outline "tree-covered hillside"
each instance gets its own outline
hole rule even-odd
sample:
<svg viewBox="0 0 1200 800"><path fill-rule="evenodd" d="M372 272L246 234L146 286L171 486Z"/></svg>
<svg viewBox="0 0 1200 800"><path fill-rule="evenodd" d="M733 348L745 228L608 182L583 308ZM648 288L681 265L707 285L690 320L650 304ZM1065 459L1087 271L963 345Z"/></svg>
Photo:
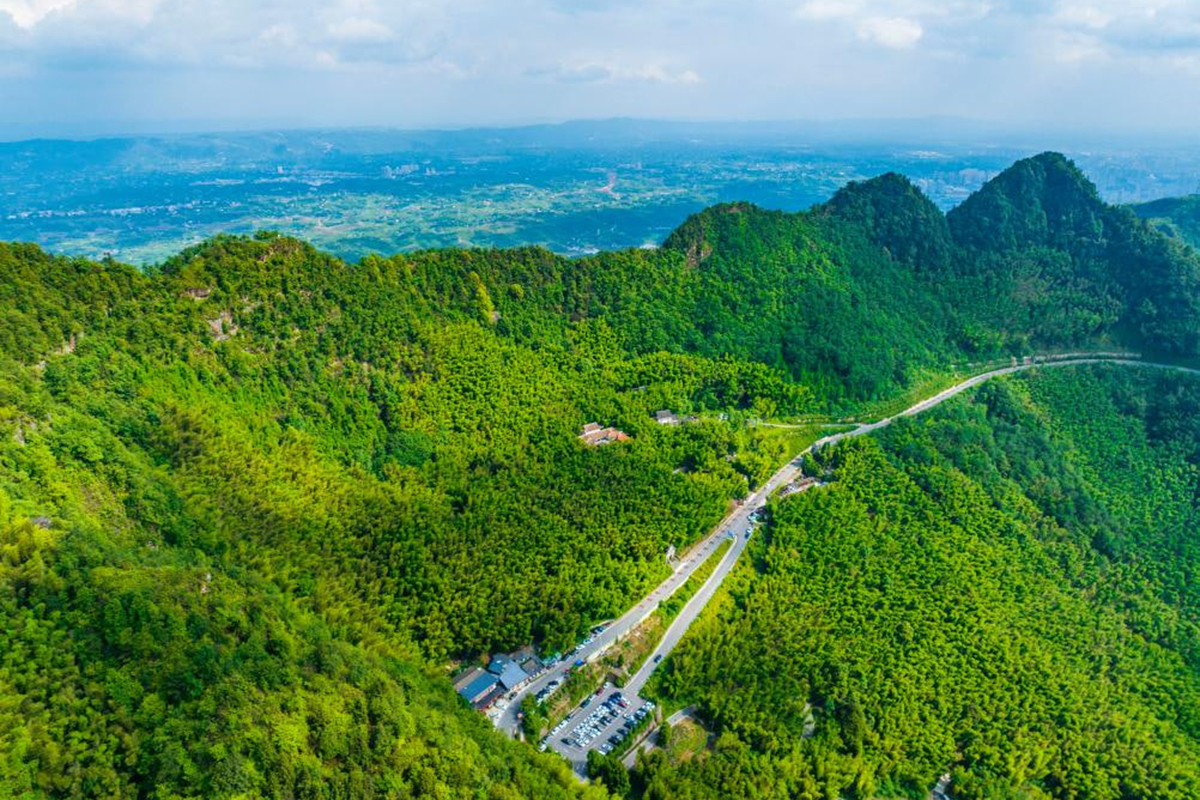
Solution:
<svg viewBox="0 0 1200 800"><path fill-rule="evenodd" d="M1191 195L1183 197L1160 199L1132 206L1132 210L1140 217L1146 220L1155 228L1166 235L1180 239L1194 247L1200 248L1200 195Z"/></svg>
<svg viewBox="0 0 1200 800"><path fill-rule="evenodd" d="M1159 233L1126 209L1107 205L1100 200L1093 185L1066 159L1054 153L1021 161L998 176L948 214L950 229L963 254L957 259L964 277L964 288L977 290L964 298L977 325L1027 330L1034 343L1085 339L1110 330L1127 342L1157 351L1194 355L1200 347L1200 260L1193 249Z"/></svg>
<svg viewBox="0 0 1200 800"><path fill-rule="evenodd" d="M670 571L663 554L696 540L785 459L786 443L747 420L853 410L945 376L951 365L1057 347L1122 346L1195 353L1196 254L1096 199L1083 178L1059 157L1043 156L1013 167L947 220L899 175L853 185L808 214L782 214L735 203L690 217L661 247L567 260L540 249L427 251L348 264L292 239L271 235L215 238L144 272L118 263L54 257L31 245L0 244L0 648L0 797L550 797L578 792L558 764L501 741L448 690L445 665L533 642L550 653L633 604ZM578 436L587 422L616 427L627 439L591 447ZM972 215L997 238L990 248L972 232ZM659 409L678 411L688 424L658 425Z"/></svg>
<svg viewBox="0 0 1200 800"><path fill-rule="evenodd" d="M661 676L659 693L680 704L697 703L718 734L712 751L684 764L654 753L634 774L646 798L924 797L942 773L952 774L952 796L964 798L1191 798L1200 794L1200 555L1200 380L1188 376L1107 367L1059 369L993 382L922 417L904 419L875 439L851 440L820 456L813 470L830 470L830 485L777 503L768 532Z"/></svg>
<svg viewBox="0 0 1200 800"><path fill-rule="evenodd" d="M842 188L829 202L801 215L769 212L744 204L717 206L691 218L667 239L663 249L683 254L703 287L701 305L688 317L700 321L704 340L749 358L774 363L835 400L880 397L918 380L924 370L943 367L947 360L977 360L998 355L1106 344L1195 356L1200 345L1200 255L1150 227L1127 210L1104 204L1087 178L1061 155L1047 153L1014 164L945 216L906 179L893 173Z"/></svg>
<svg viewBox="0 0 1200 800"><path fill-rule="evenodd" d="M666 574L665 550L696 538L718 519L729 500L783 459L782 446L709 414L694 424L668 430L653 421L654 410L791 413L811 407L811 394L761 365L672 354L629 355L603 321L547 322L540 331L500 332L480 274L498 254L455 253L346 266L290 239L218 239L145 276L119 265L52 258L29 246L0 246L5 325L0 362L0 492L3 514L0 796L171 797L553 796L577 791L562 766L502 741L454 696L438 666L447 655L473 656L537 640L551 651L624 606ZM579 442L579 428L592 419L622 427L632 438L606 448ZM542 253L502 255L532 273Z"/></svg>

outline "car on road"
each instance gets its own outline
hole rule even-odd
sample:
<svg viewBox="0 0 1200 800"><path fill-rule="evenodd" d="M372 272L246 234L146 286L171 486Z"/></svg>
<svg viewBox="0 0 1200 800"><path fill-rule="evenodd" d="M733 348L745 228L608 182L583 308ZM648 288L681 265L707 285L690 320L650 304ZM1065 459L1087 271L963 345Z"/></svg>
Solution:
<svg viewBox="0 0 1200 800"><path fill-rule="evenodd" d="M653 660L653 663L657 663L661 661L663 657L663 654L656 654Z"/></svg>
<svg viewBox="0 0 1200 800"><path fill-rule="evenodd" d="M581 708L586 708L591 702L591 698L590 696L582 701L580 705Z"/></svg>

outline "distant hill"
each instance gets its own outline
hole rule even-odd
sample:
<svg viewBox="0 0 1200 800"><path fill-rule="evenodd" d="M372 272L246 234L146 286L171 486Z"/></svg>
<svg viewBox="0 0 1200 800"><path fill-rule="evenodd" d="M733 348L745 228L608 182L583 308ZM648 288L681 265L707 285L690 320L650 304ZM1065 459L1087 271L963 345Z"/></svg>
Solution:
<svg viewBox="0 0 1200 800"><path fill-rule="evenodd" d="M948 223L964 254L957 262L974 275L982 304L990 302L985 295L998 293L1002 303L982 318L999 326L1011 313L1038 315L1035 325L1045 333L1055 329L1080 333L1105 329L1115 331L1130 345L1183 354L1195 354L1200 342L1200 260L1195 252L1148 226L1128 210L1103 203L1092 184L1062 155L1048 153L1016 163L948 214Z"/></svg>
<svg viewBox="0 0 1200 800"><path fill-rule="evenodd" d="M341 129L267 130L120 136L79 141L47 138L0 142L0 240L36 242L58 254L102 258L107 254L133 265L157 264L185 248L222 233L250 234L264 228L297 237L346 260L442 247L514 247L534 244L571 256L658 243L689 214L721 202L750 201L765 208L795 211L826 201L841 185L891 171L905 174L939 208L948 210L1029 149L1028 139L926 118L898 125L879 120L847 124L799 122L707 123L601 120L521 127L448 130ZM1200 154L1185 145L1162 142L1152 155L1096 141L1075 151L1080 165L1096 179L1103 198L1126 203L1195 191Z"/></svg>
<svg viewBox="0 0 1200 800"><path fill-rule="evenodd" d="M1164 234L1182 240L1195 247L1200 248L1200 195L1191 195L1185 197L1165 198L1131 206L1134 212Z"/></svg>
<svg viewBox="0 0 1200 800"><path fill-rule="evenodd" d="M863 334L819 363L842 362L857 344L871 348L875 358L892 362L873 366L875 379L954 353L968 357L1106 342L1182 354L1195 354L1200 346L1200 256L1145 224L1127 210L1104 203L1084 175L1062 155L1049 153L1015 163L944 217L907 179L891 174L845 187L826 203L800 215L767 212L742 204L715 207L693 217L668 238L663 248L684 253L690 264L726 282L736 296L796 289L796 302L762 304L767 314L795 315L781 325L785 331L808 330L808 347L790 347L782 361L800 366L813 347L820 347L819 327L829 321L839 337L850 329ZM740 332L766 323L762 309L734 314ZM825 298L802 284L827 281L838 288L835 299ZM851 384L860 394L878 389L863 381ZM712 305L721 292L709 292L704 301Z"/></svg>

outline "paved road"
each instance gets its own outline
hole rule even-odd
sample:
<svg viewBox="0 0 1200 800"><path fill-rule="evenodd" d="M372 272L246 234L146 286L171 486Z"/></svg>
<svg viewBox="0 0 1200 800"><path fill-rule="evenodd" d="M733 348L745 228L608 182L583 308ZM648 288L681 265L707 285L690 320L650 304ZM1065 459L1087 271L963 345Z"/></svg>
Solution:
<svg viewBox="0 0 1200 800"><path fill-rule="evenodd" d="M564 658L563 665L544 673L524 687L495 719L496 727L515 735L518 726L517 715L522 698L541 690L553 679L563 680L563 671L576 660L593 661L654 611L658 604L676 591L717 547L729 531L734 531L736 539L722 562L676 618L663 639L676 642L718 587L747 543L746 530L750 525L749 518L753 512L763 507L774 491L800 476L802 456L794 459L778 471L764 484L722 520L707 537L688 551L674 573L645 598L578 651ZM651 658L639 674L641 680L637 685L639 690L655 664ZM655 653L668 653L660 647Z"/></svg>
<svg viewBox="0 0 1200 800"><path fill-rule="evenodd" d="M1133 354L1067 354L1059 356L1048 356L979 374L914 405L894 416L820 439L778 471L740 506L731 513L697 546L692 549L673 575L571 658L563 659L569 665L575 659L593 660L650 614L659 602L675 591L712 552L729 529L734 531L736 539L722 561L671 624L658 646L623 690L626 696L634 701L656 667L675 647L733 567L748 541L749 516L764 505L776 490L799 477L804 456L813 450L851 437L865 435L886 427L899 418L918 414L993 378L1038 367L1062 367L1104 363L1179 371L1200 375L1200 370L1140 360ZM516 712L523 697L542 688L554 677L562 678L561 666L541 676L525 688L496 720L497 727L515 735L517 726ZM553 737L550 744L565 754L579 768L579 754ZM572 727L586 715L578 708L572 712Z"/></svg>
<svg viewBox="0 0 1200 800"><path fill-rule="evenodd" d="M619 639L625 636L654 611L658 604L676 591L719 545L724 532L733 527L737 529L740 539L729 552L739 552L745 546L744 531L748 524L747 518L752 511L762 506L768 492L761 490L753 495L740 507L735 509L704 539L683 555L674 572L650 594L619 618L608 625L604 631L577 651L564 657L561 664L541 674L515 694L508 704L493 720L497 728L515 736L518 729L517 715L523 698L540 691L552 680L564 681L564 671L577 660L594 661ZM795 476L799 469L797 461L780 471L767 486L773 491L787 475ZM726 560L731 567L732 561Z"/></svg>

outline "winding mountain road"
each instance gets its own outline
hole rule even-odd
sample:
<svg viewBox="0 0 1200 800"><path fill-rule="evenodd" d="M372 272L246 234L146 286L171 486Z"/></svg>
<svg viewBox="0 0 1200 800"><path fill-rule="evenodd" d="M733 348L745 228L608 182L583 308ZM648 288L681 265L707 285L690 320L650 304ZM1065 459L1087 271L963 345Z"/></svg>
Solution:
<svg viewBox="0 0 1200 800"><path fill-rule="evenodd" d="M735 537L733 544L701 588L692 596L672 622L658 645L623 689L627 697L636 697L657 666L675 647L732 570L749 540L750 515L764 506L777 489L794 481L800 476L804 457L814 450L848 438L865 435L889 426L899 418L919 414L991 379L1031 369L1076 366L1105 363L1137 367L1172 370L1200 375L1200 369L1141 360L1139 355L1129 353L1084 354L1072 353L1037 357L975 375L892 416L819 439L780 469L688 552L673 574L651 593L576 652L572 658L593 661L654 611L658 603L670 596L714 551L723 536L732 531ZM554 678L562 679L559 669L553 669L526 685L495 720L496 726L514 736L519 735L517 714L522 698L541 690ZM551 746L574 763L578 771L582 766L579 749L568 747L552 736ZM579 717L578 706L571 715Z"/></svg>

